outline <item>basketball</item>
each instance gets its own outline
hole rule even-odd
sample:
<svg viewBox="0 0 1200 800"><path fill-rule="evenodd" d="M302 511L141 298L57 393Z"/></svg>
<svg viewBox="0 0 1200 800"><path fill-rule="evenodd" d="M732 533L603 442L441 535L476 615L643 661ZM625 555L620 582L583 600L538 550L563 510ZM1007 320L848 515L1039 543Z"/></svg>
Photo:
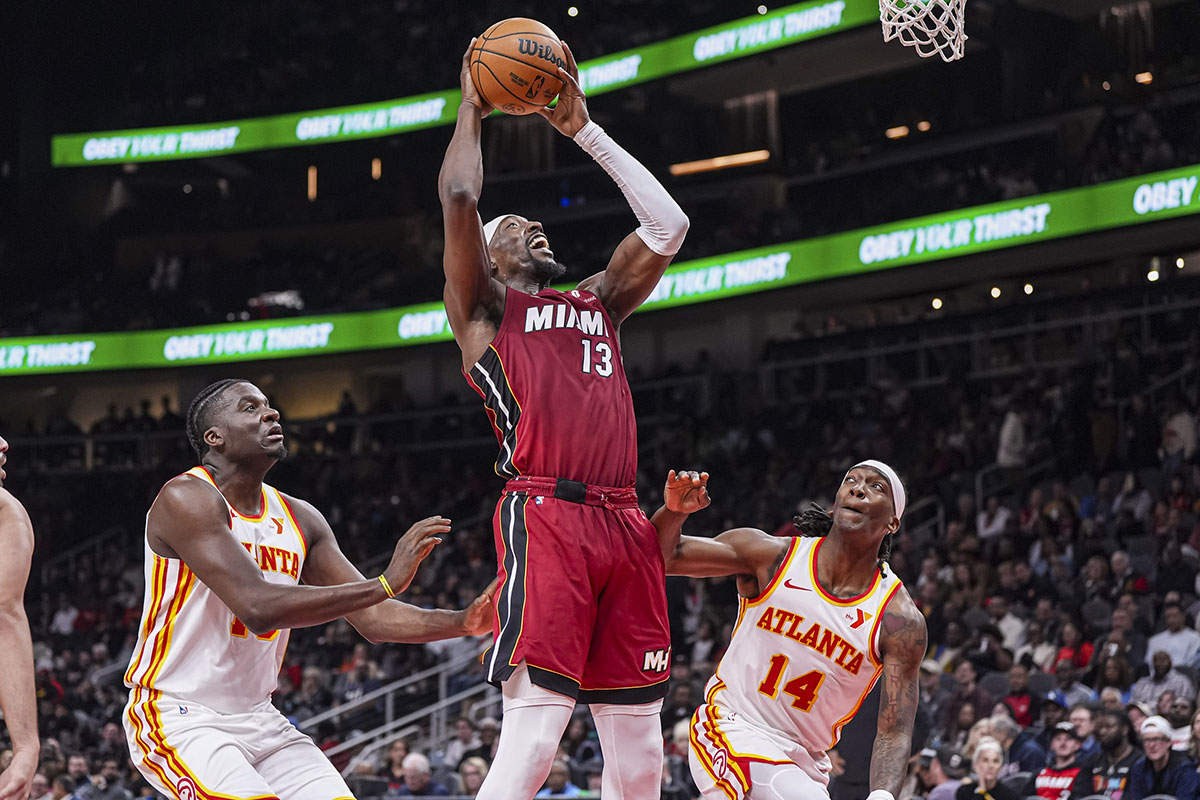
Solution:
<svg viewBox="0 0 1200 800"><path fill-rule="evenodd" d="M547 105L558 95L563 83L557 72L558 66L566 67L566 60L558 37L548 26L529 18L509 18L493 24L476 40L470 56L470 69L473 82L485 101L509 115L528 115Z"/></svg>

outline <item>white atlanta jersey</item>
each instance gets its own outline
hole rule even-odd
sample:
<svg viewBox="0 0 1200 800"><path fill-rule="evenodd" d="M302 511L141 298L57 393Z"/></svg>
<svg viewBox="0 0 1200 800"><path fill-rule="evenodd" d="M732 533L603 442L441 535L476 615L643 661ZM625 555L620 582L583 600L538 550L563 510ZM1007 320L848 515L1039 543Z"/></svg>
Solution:
<svg viewBox="0 0 1200 800"><path fill-rule="evenodd" d="M233 613L180 559L161 557L146 543L145 550L146 595L138 639L124 683L132 690L129 709L136 715L142 705L148 710L159 695L196 703L222 713L242 713L263 704L274 691L290 633L286 629L255 636ZM245 556L261 568L264 578L272 583L297 585L307 550L306 540L286 500L273 487L263 485L260 514L243 517L227 503L229 534L244 548ZM184 473L208 482L219 493L210 474L201 466Z"/></svg>
<svg viewBox="0 0 1200 800"><path fill-rule="evenodd" d="M706 702L737 717L797 743L816 755L836 745L844 725L855 715L883 670L878 647L878 627L884 608L903 584L889 568L886 577L878 573L868 591L849 600L833 597L818 582L815 563L823 538L795 536L775 577L756 599L741 598L738 620L728 647L706 689Z"/></svg>

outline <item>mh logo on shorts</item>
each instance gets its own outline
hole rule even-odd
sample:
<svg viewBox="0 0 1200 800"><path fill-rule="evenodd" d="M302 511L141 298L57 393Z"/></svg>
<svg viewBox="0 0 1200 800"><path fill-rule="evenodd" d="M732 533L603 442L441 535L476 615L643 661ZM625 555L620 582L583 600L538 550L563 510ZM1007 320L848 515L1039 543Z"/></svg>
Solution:
<svg viewBox="0 0 1200 800"><path fill-rule="evenodd" d="M668 669L670 661L670 648L664 649L644 651L643 671L652 671L662 673Z"/></svg>
<svg viewBox="0 0 1200 800"><path fill-rule="evenodd" d="M195 800L200 797L195 783L190 777L182 777L177 782L176 787L176 791L180 800Z"/></svg>

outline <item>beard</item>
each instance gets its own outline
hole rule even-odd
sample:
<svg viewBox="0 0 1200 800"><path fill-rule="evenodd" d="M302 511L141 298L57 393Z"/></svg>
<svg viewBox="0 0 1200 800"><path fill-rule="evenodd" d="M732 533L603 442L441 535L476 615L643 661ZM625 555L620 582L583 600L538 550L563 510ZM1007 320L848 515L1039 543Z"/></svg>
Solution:
<svg viewBox="0 0 1200 800"><path fill-rule="evenodd" d="M529 273L537 282L547 285L561 277L566 273L566 267L560 264L553 258L539 258L529 253L526 263Z"/></svg>

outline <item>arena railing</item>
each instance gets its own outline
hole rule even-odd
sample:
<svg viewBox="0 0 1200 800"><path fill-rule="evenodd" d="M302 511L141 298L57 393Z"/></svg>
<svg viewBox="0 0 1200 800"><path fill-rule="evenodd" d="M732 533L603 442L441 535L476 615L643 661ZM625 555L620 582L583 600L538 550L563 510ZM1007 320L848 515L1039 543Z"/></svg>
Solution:
<svg viewBox="0 0 1200 800"><path fill-rule="evenodd" d="M381 704L383 724L374 726L371 730L376 734L357 742L360 744L392 731L416 719L431 718L430 736L440 741L449 731L447 715L434 716L434 710L442 710L437 704L444 702L449 695L449 678L459 674L478 659L477 653L448 660L426 669L388 683L353 700L340 704L301 722L298 726L301 731L314 735L322 722L330 721L336 725L357 714L377 715L376 707ZM397 710L406 695L410 698L421 693L431 681L436 683L436 700L434 704L426 704L416 712L400 715ZM351 748L340 746L339 754ZM487 688L487 683L478 685Z"/></svg>
<svg viewBox="0 0 1200 800"><path fill-rule="evenodd" d="M974 381L1026 375L1036 370L1053 370L1076 365L1083 358L1076 348L1056 348L1049 334L1077 332L1076 341L1102 342L1108 340L1121 322L1139 320L1138 337L1148 348L1151 344L1152 320L1200 309L1200 297L1167 297L1158 305L1095 311L1083 305L1076 314L1052 320L1037 320L1032 309L1024 322L996 327L994 318L982 316L963 331L926 333L924 326L889 327L875 331L857 331L846 335L802 340L784 345L790 349L812 349L812 354L769 360L759 368L759 384L763 397L781 399L787 394L788 378L802 374L810 392L835 397L850 393L865 385L891 380L893 372L907 364L907 374L898 375L900 382L911 389L942 385L951 377L944 351L957 347L968 357L967 378ZM1181 340L1167 346L1168 351L1185 352L1189 345ZM1094 353L1102 370L1112 370L1111 360L1102 360ZM838 384L837 372L845 376L845 385ZM896 341L903 336L911 336L909 341ZM995 355L1003 349L1005 356Z"/></svg>

